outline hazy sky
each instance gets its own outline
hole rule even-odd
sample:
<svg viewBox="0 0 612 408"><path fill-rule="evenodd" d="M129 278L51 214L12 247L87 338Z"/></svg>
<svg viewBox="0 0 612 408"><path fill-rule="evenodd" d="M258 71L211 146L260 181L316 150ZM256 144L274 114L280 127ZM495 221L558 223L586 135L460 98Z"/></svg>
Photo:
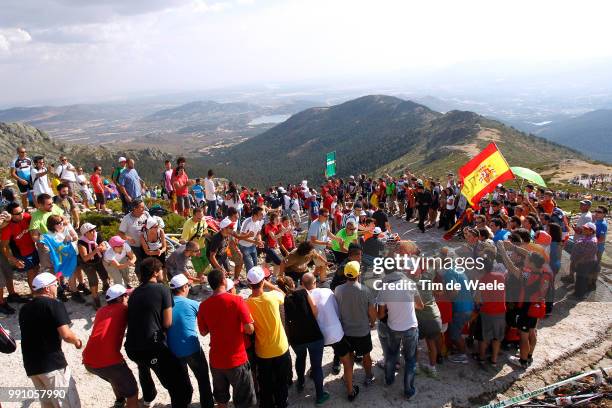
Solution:
<svg viewBox="0 0 612 408"><path fill-rule="evenodd" d="M0 0L0 103L4 105L56 98L91 99L140 91L201 89L246 84L267 84L296 81L315 81L364 76L385 78L389 73L412 73L467 63L508 65L529 63L550 66L612 56L611 1L516 0L512 1L478 0L423 1L349 0L226 0Z"/></svg>

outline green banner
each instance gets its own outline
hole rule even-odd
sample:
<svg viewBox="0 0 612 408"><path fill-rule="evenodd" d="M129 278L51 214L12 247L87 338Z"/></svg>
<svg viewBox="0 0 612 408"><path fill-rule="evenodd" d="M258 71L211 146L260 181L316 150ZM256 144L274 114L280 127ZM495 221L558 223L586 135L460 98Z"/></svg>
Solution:
<svg viewBox="0 0 612 408"><path fill-rule="evenodd" d="M336 175L336 152L334 151L326 154L326 164L325 177L332 177Z"/></svg>

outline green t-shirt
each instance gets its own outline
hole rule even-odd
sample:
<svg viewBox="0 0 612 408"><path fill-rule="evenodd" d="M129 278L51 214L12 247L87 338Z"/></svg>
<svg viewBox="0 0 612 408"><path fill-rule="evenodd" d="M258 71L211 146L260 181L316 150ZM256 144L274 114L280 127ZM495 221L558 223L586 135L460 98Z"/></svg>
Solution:
<svg viewBox="0 0 612 408"><path fill-rule="evenodd" d="M348 249L349 245L354 242L356 242L358 238L357 231L356 231L351 235L347 235L347 232L345 228L344 228L339 231L336 235L337 236L343 240L345 249L349 250ZM341 248L340 243L334 240L333 242L332 240L332 250L340 252Z"/></svg>
<svg viewBox="0 0 612 408"><path fill-rule="evenodd" d="M394 182L391 182L387 184L386 189L386 195L389 196L393 195L393 194L395 190L396 186Z"/></svg>
<svg viewBox="0 0 612 408"><path fill-rule="evenodd" d="M47 224L48 218L52 215L56 215L63 216L64 214L63 210L57 205L53 204L52 208L50 212L45 212L38 210L34 211L31 215L31 220L29 228L30 231L34 230L38 230L42 234L48 233Z"/></svg>

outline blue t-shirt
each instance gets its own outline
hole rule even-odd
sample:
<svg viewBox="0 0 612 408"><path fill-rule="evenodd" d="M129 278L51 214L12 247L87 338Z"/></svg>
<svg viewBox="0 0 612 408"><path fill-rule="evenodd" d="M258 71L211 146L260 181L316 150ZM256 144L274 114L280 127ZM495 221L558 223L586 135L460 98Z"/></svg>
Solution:
<svg viewBox="0 0 612 408"><path fill-rule="evenodd" d="M603 236L603 240L604 242L598 242L598 250L599 252L603 252L605 248L605 240L607 234L608 226L606 220L598 220L595 222L596 228L596 236L598 239Z"/></svg>
<svg viewBox="0 0 612 408"><path fill-rule="evenodd" d="M118 180L119 184L123 186L129 196L133 199L140 198L142 195L141 180L138 173L135 169L125 169L120 175Z"/></svg>
<svg viewBox="0 0 612 408"><path fill-rule="evenodd" d="M10 163L10 167L15 169L17 177L18 177L29 182L31 181L31 174L32 160L29 158L21 158L17 157Z"/></svg>
<svg viewBox="0 0 612 408"><path fill-rule="evenodd" d="M494 234L493 241L494 242L500 241L507 240L510 234L509 230L501 229Z"/></svg>
<svg viewBox="0 0 612 408"><path fill-rule="evenodd" d="M192 188L193 193L196 199L203 199L204 197L204 189L202 185L195 184Z"/></svg>
<svg viewBox="0 0 612 408"><path fill-rule="evenodd" d="M464 273L460 273L452 269L445 271L444 280L445 285L451 283L460 283L461 287L456 296L452 301L453 312L472 312L474 305L471 291L467 288L467 277Z"/></svg>
<svg viewBox="0 0 612 408"><path fill-rule="evenodd" d="M167 333L167 340L170 350L178 357L185 357L194 354L200 350L200 346L197 327L197 314L200 303L185 297L177 296L173 296L174 302L172 320L172 324Z"/></svg>

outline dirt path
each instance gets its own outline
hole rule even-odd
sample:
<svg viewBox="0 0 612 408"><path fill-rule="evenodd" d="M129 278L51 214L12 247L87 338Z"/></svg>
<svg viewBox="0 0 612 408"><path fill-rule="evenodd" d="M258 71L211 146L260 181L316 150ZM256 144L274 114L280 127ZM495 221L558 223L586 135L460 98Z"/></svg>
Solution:
<svg viewBox="0 0 612 408"><path fill-rule="evenodd" d="M526 389L534 389L547 382L553 382L567 373L577 372L597 361L612 347L612 303L602 301L609 298L611 292L606 285L600 285L598 291L589 301L578 303L567 296L567 288L559 287L554 314L540 324L539 339L532 366L525 372L513 368L506 363L509 352L499 358L503 364L496 370L482 370L473 361L463 366L447 362L439 367L439 379L431 379L420 373L416 380L418 395L410 402L410 406L421 407L462 407L479 406L493 399L515 395ZM397 375L395 384L390 387L382 387L382 370L373 368L378 380L376 384L368 388L361 386L362 392L353 404L346 402L341 375L331 375L332 351L327 347L324 356L325 387L333 396L325 406L332 407L340 406L369 407L407 406L401 395L402 371ZM83 407L111 407L114 400L109 385L87 372L82 365L80 353L71 346L64 344L63 349L76 381ZM31 386L30 382L23 371L21 350L9 355L0 355L3 386ZM406 239L416 240L428 252L436 251L441 245L441 233L436 228L422 235L414 225L393 219L394 229ZM66 306L73 322L73 328L83 340L87 338L92 326L94 314L91 307L68 302ZM290 389L290 405L294 407L312 407L314 388L312 382L307 382L305 391L299 396L294 389ZM18 321L16 315L9 318L0 316L0 321L19 339ZM158 383L158 393L155 405L161 407L169 406L169 395ZM374 362L382 358L382 352L376 331L372 331ZM355 381L359 385L364 379L363 368L356 366ZM426 347L421 341L418 361L425 361ZM208 354L208 337L199 339ZM17 407L22 405L3 403L3 407ZM195 388L193 398L194 402L200 401ZM133 372L138 373L135 365L129 362ZM455 247L461 243L451 241L450 246ZM37 407L39 403L24 406ZM192 376L192 384L197 384ZM202 298L202 293L195 298Z"/></svg>

